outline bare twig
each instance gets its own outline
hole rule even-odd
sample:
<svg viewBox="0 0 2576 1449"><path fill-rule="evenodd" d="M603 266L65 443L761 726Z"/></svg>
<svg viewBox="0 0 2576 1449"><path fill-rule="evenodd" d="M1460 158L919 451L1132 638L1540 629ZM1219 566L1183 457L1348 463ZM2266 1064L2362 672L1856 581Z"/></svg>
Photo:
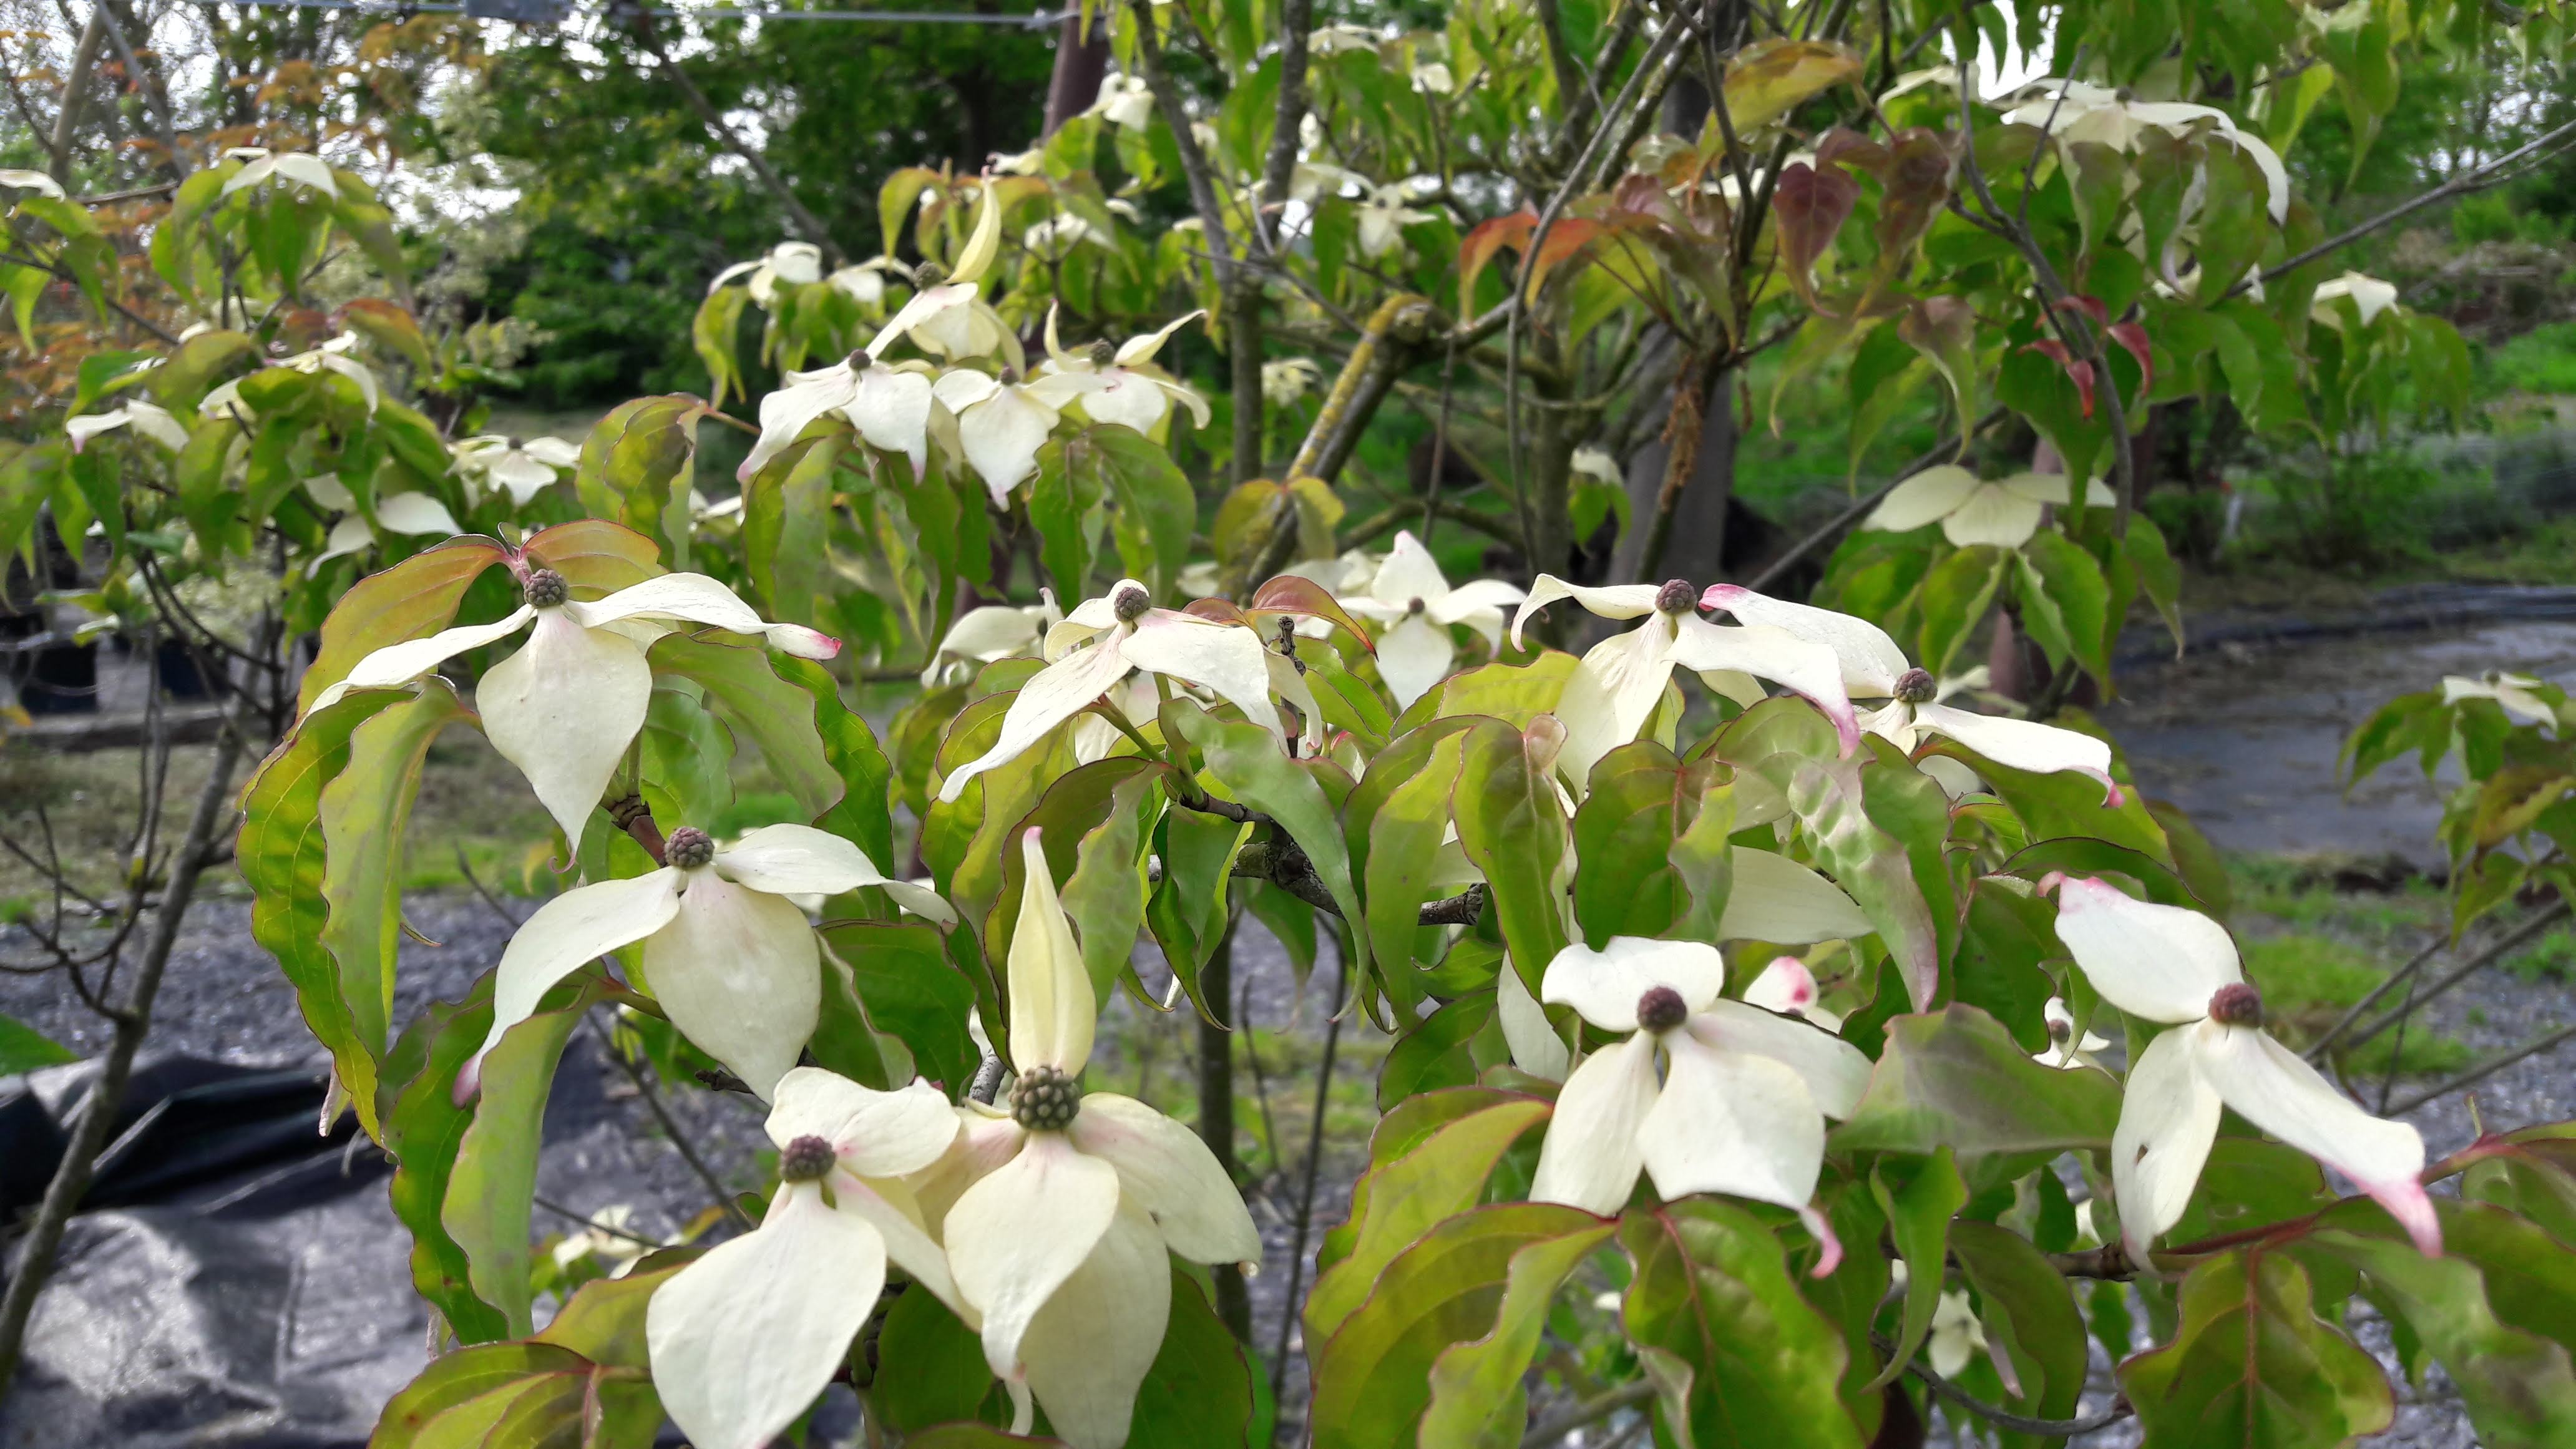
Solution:
<svg viewBox="0 0 2576 1449"><path fill-rule="evenodd" d="M2545 931L2570 917L2570 905L2563 899L2531 917L2424 990L2412 994L2406 1004L2352 1035L2346 1043L2347 1049L2360 1047L2401 1022L2412 1012L2440 996L2467 977L2514 952Z"/></svg>
<svg viewBox="0 0 2576 1449"><path fill-rule="evenodd" d="M1581 1401L1531 1427L1521 1440L1521 1449L1548 1449L1576 1430L1607 1418L1623 1409L1642 1404L1654 1397L1655 1389L1650 1380L1639 1379L1618 1386Z"/></svg>
<svg viewBox="0 0 2576 1449"><path fill-rule="evenodd" d="M605 1055L631 1083L682 1158L739 1228L749 1232L755 1225L695 1147L690 1137L669 1111L647 1074L618 1048L612 1032L600 1030L594 1021L588 1023L596 1034Z"/></svg>
<svg viewBox="0 0 2576 1449"><path fill-rule="evenodd" d="M1320 1170L1322 1141L1346 1000L1350 985L1351 932L1357 928L1346 925L1336 938L1335 987L1333 1009L1327 1021L1310 1122L1309 1142L1288 1256L1288 1277L1271 1364L1271 1398L1277 1403L1284 1385L1290 1342L1297 1319L1306 1252Z"/></svg>
<svg viewBox="0 0 2576 1449"><path fill-rule="evenodd" d="M2496 1056L2443 1083L2418 1093L2392 1107L2382 1106L2382 1115L2402 1115L2439 1098L2476 1084L2507 1067L2576 1038L2576 1026L2569 1026L2550 1033L2522 1046Z"/></svg>

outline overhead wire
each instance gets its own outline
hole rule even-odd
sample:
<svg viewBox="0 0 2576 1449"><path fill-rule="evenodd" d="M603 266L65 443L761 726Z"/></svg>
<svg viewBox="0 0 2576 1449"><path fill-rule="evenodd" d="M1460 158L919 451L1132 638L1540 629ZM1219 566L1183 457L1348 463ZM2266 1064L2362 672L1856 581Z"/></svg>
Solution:
<svg viewBox="0 0 2576 1449"><path fill-rule="evenodd" d="M964 24L1033 30L1054 28L1062 22L1062 12L1049 10L1019 15L956 12L772 9L714 5L693 7L618 7L623 13L685 19L753 19L765 21L817 21L901 24ZM523 16L506 13L503 5L472 5L450 0L425 0L421 3L387 3L383 0L217 0L244 8L286 8L402 16L435 13L468 15L525 24Z"/></svg>

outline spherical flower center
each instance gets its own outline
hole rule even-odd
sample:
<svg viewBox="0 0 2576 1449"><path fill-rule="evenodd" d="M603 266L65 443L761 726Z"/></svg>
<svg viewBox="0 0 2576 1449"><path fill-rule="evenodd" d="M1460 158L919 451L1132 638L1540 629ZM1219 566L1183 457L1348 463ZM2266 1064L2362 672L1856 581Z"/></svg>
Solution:
<svg viewBox="0 0 2576 1449"><path fill-rule="evenodd" d="M1012 1114L1015 1121L1027 1130L1063 1130L1073 1121L1079 1110L1080 1092L1073 1080L1058 1068L1041 1065L1020 1073L1013 1091Z"/></svg>
<svg viewBox="0 0 2576 1449"><path fill-rule="evenodd" d="M665 842L664 856L666 864L686 869L702 868L710 863L715 852L714 842L706 832L697 828L684 826L672 832Z"/></svg>
<svg viewBox="0 0 2576 1449"><path fill-rule="evenodd" d="M2264 1019L2260 993L2251 985L2239 982L2222 986L2213 994L2208 1007L2208 1017L2225 1025L2259 1027Z"/></svg>
<svg viewBox="0 0 2576 1449"><path fill-rule="evenodd" d="M1150 595L1140 586L1131 584L1119 589L1112 597L1113 614L1121 623L1132 623L1143 616L1151 607Z"/></svg>
<svg viewBox="0 0 2576 1449"><path fill-rule="evenodd" d="M853 372L865 371L874 365L874 359L866 349L855 349L850 352L845 360L845 365Z"/></svg>
<svg viewBox="0 0 2576 1449"><path fill-rule="evenodd" d="M2050 1016L2044 1023L2047 1034L2052 1041L2062 1044L2070 1039L2073 1033L2073 1023L2069 1020Z"/></svg>
<svg viewBox="0 0 2576 1449"><path fill-rule="evenodd" d="M837 1156L832 1144L825 1138L815 1135L804 1135L794 1139L781 1151L780 1170L783 1180L790 1183L818 1181L827 1176L836 1164Z"/></svg>
<svg viewBox="0 0 2576 1449"><path fill-rule="evenodd" d="M925 261L915 267L913 277L915 287L925 290L940 285L945 281L946 273L943 266L933 261Z"/></svg>
<svg viewBox="0 0 2576 1449"><path fill-rule="evenodd" d="M1637 1007L1637 1017L1641 1029L1660 1034L1681 1026L1688 1016L1687 1005L1677 991L1670 987L1659 985L1650 988L1640 996Z"/></svg>
<svg viewBox="0 0 2576 1449"><path fill-rule="evenodd" d="M1406 612L1410 615L1419 615L1425 612L1427 608L1426 600L1417 596L1409 599Z"/></svg>
<svg viewBox="0 0 2576 1449"><path fill-rule="evenodd" d="M1910 704L1920 704L1932 701L1937 691L1937 680L1928 670L1918 667L1909 669L1896 680L1895 696L1899 701Z"/></svg>
<svg viewBox="0 0 2576 1449"><path fill-rule="evenodd" d="M1116 348L1104 339L1095 341L1089 346L1088 355L1092 367L1096 369L1105 369L1113 365L1116 359Z"/></svg>
<svg viewBox="0 0 2576 1449"><path fill-rule="evenodd" d="M1667 614L1682 614L1692 612L1696 601L1696 591L1690 581L1674 578L1663 584L1656 597L1656 609Z"/></svg>
<svg viewBox="0 0 2576 1449"><path fill-rule="evenodd" d="M555 570L541 568L529 573L524 586L524 598L528 605L541 608L559 607L569 600L569 586L565 578Z"/></svg>
<svg viewBox="0 0 2576 1449"><path fill-rule="evenodd" d="M510 436L505 439L506 450L514 452L523 450L523 440L516 436Z"/></svg>
<svg viewBox="0 0 2576 1449"><path fill-rule="evenodd" d="M1021 380L1018 370L1006 365L1000 369L997 380L1004 386L1016 386Z"/></svg>

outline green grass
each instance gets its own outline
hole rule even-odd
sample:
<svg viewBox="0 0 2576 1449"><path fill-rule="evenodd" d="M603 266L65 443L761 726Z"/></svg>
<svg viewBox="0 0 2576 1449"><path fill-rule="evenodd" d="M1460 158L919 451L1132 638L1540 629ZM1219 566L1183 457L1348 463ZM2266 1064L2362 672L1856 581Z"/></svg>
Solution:
<svg viewBox="0 0 2576 1449"><path fill-rule="evenodd" d="M2420 876L2387 891L2339 890L2334 883L2338 868L2358 864L2333 857L2234 856L2227 861L2236 901L2236 920L2248 979L2263 992L2267 1022L2286 1043L2305 1049L2428 940L2448 926L2448 902L2440 887ZM2417 1024L2406 1032L2401 1070L2408 1075L2448 1074L2467 1066L2475 1054L2467 1045ZM2393 1030L2340 1057L2341 1068L2357 1077L2386 1072L2397 1043ZM2576 960L2576 939L2559 943L2569 960Z"/></svg>
<svg viewBox="0 0 2576 1449"><path fill-rule="evenodd" d="M2576 394L2576 322L2548 323L2486 351L2487 377L2503 390L2540 394Z"/></svg>

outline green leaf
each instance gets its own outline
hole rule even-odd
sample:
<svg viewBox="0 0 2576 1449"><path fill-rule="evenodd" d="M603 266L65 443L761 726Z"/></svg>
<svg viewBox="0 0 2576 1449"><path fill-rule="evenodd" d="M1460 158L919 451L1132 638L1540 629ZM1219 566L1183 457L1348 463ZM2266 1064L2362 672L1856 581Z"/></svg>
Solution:
<svg viewBox="0 0 2576 1449"><path fill-rule="evenodd" d="M1983 621L2012 556L1991 545L1977 545L1951 552L1925 574L1920 593L1922 619L1917 654L1924 668L1938 675L1945 674L1972 630Z"/></svg>
<svg viewBox="0 0 2576 1449"><path fill-rule="evenodd" d="M1007 1423L1010 1405L985 1361L978 1333L964 1325L934 1294L915 1285L899 1295L885 1315L877 1341L878 1376L867 1390L868 1413L911 1443L915 1432L941 1422L987 1418Z"/></svg>
<svg viewBox="0 0 2576 1449"><path fill-rule="evenodd" d="M326 852L320 891L327 914L319 942L337 964L339 1000L348 1014L354 1051L335 1053L335 1069L370 1137L378 1136L376 1066L389 1041L397 949L401 932L402 846L429 745L448 723L471 717L449 683L430 675L416 693L372 714L351 732L346 765L321 789L316 816Z"/></svg>
<svg viewBox="0 0 2576 1449"><path fill-rule="evenodd" d="M1969 1193L1958 1172L1951 1149L1944 1145L1918 1167L1894 1158L1882 1159L1871 1172L1870 1189L1887 1220L1894 1244L1909 1271L1897 1345L1883 1369L1868 1384L1870 1390L1880 1389L1898 1376L1924 1342L1945 1283L1950 1221L1968 1201ZM1891 1178L1903 1186L1891 1187Z"/></svg>
<svg viewBox="0 0 2576 1449"><path fill-rule="evenodd" d="M1171 1303L1164 1340L1141 1386L1131 1419L1128 1442L1132 1449L1190 1449L1194 1446L1224 1446L1228 1449L1254 1449L1255 1394L1252 1361L1209 1302L1206 1292L1190 1272L1174 1271L1170 1281Z"/></svg>
<svg viewBox="0 0 2576 1449"><path fill-rule="evenodd" d="M385 1061L378 1114L384 1130L380 1139L397 1166L389 1191L394 1212L415 1239L410 1258L413 1285L464 1343L488 1342L506 1335L510 1324L500 1311L475 1295L465 1251L446 1230L441 1215L462 1138L473 1117L473 1107L455 1102L453 1080L481 1046L491 1023L494 974L486 972L461 1002L434 1002L409 1024Z"/></svg>
<svg viewBox="0 0 2576 1449"><path fill-rule="evenodd" d="M729 395L739 394L748 399L750 395L736 353L736 340L748 295L748 288L727 286L717 288L706 296L692 319L691 334L692 347L709 372L711 386L709 406L722 409Z"/></svg>
<svg viewBox="0 0 2576 1449"><path fill-rule="evenodd" d="M815 626L824 623L829 600L839 583L831 571L828 544L835 512L836 470L852 444L848 434L833 433L787 449L742 484L741 539L746 570L773 619Z"/></svg>
<svg viewBox="0 0 2576 1449"><path fill-rule="evenodd" d="M1413 959L1421 904L1437 894L1431 883L1450 822L1471 722L1442 720L1437 727L1417 731L1374 760L1346 806L1366 906L1365 925L1372 954L1388 972ZM1413 990L1409 983L1395 995L1409 1004Z"/></svg>
<svg viewBox="0 0 2576 1449"><path fill-rule="evenodd" d="M2408 1241L2341 1231L2320 1231L2308 1241L2346 1260L2365 1274L2372 1298L2408 1327L2452 1376L2486 1449L2552 1449L2576 1442L2576 1375L2564 1344L2504 1323L2490 1302L2490 1285L2524 1271L2521 1263L2482 1266L2458 1255L2426 1259ZM2535 1234L2542 1253L2563 1259L2568 1251ZM2493 1208L2478 1208L2445 1214L2452 1221L2475 1213L2504 1217Z"/></svg>
<svg viewBox="0 0 2576 1449"><path fill-rule="evenodd" d="M2151 1445L2239 1446L2243 1449L2332 1449L2386 1428L2394 1417L2389 1386L2377 1363L2342 1333L2316 1317L2308 1274L2289 1253L2239 1253L2210 1259L2191 1271L2179 1290L2180 1324L2170 1342L2122 1363L2118 1376Z"/></svg>
<svg viewBox="0 0 2576 1449"><path fill-rule="evenodd" d="M474 1293L500 1309L515 1335L531 1332L530 1225L544 1110L560 1055L593 999L586 983L558 990L548 1000L571 999L515 1025L481 1059L473 1119L462 1135L439 1219L464 1252Z"/></svg>
<svg viewBox="0 0 2576 1449"><path fill-rule="evenodd" d="M2089 1352L2084 1322L2074 1302L2069 1282L2026 1237L1991 1223L1963 1220L1952 1225L1949 1244L1967 1282L1976 1291L1991 1353L2009 1355L2019 1387L2012 1407L2028 1416L2057 1419L2072 1417L2079 1404Z"/></svg>
<svg viewBox="0 0 2576 1449"><path fill-rule="evenodd" d="M1786 785L1790 803L1804 829L1816 842L1818 860L1866 915L1900 973L1913 1006L1928 1008L1937 991L1946 947L1955 943L1955 919L1943 930L1917 878L1913 856L1872 819L1858 761L1828 758L1799 761ZM1948 894L1937 845L1930 845L1931 869L1927 872ZM1892 790L1881 788L1882 807L1894 817L1905 813Z"/></svg>
<svg viewBox="0 0 2576 1449"><path fill-rule="evenodd" d="M1335 806L1318 777L1319 770L1336 768L1326 763L1288 759L1271 732L1257 725L1220 720L1185 702L1165 706L1162 721L1203 756L1208 770L1241 804L1269 815L1306 854L1347 921L1364 918ZM1354 971L1365 972L1370 958L1363 939L1354 931Z"/></svg>
<svg viewBox="0 0 2576 1449"><path fill-rule="evenodd" d="M2025 624L2043 619L2056 636L2059 660L2069 657L2107 688L2110 681L2110 645L2117 621L2112 617L2110 587L2097 560L2079 544L2054 530L2042 530L2025 543L2016 559L2022 582L2019 592L2025 606Z"/></svg>
<svg viewBox="0 0 2576 1449"><path fill-rule="evenodd" d="M1078 927L1085 966L1093 985L1096 1005L1105 1007L1120 973L1128 967L1144 920L1149 890L1147 850L1150 823L1162 813L1158 774L1139 774L1114 785L1107 817L1079 837L1075 865L1061 892L1062 903ZM1006 889L1003 903L1009 903L1012 894Z"/></svg>
<svg viewBox="0 0 2576 1449"><path fill-rule="evenodd" d="M1526 1409L1520 1381L1542 1329L1549 1300L1568 1273L1612 1232L1612 1225L1581 1210L1552 1204L1521 1203L1482 1208L1440 1223L1389 1263L1368 1301L1346 1320L1317 1354L1311 1419L1315 1449L1352 1449L1413 1442L1433 1446L1517 1443Z"/></svg>
<svg viewBox="0 0 2576 1449"><path fill-rule="evenodd" d="M430 635L450 625L469 587L487 569L503 561L504 553L497 541L468 536L443 543L358 582L339 600L321 625L317 654L298 685L298 710L307 710L322 691L344 679L360 660L379 649ZM191 453L206 437L227 442L220 423L201 428L189 445Z"/></svg>
<svg viewBox="0 0 2576 1449"><path fill-rule="evenodd" d="M1963 1157L2107 1148L2120 1108L2120 1089L2103 1073L2057 1070L2038 1064L1993 1017L1975 1007L1953 1004L1936 1013L1897 1017L1888 1024L1885 1049L1851 1118L1834 1130L1829 1143L1837 1151L1886 1151L1928 1154L1948 1145Z"/></svg>
<svg viewBox="0 0 2576 1449"><path fill-rule="evenodd" d="M692 526L688 501L696 450L696 426L708 409L698 399L681 394L637 399L621 405L602 418L585 440L574 481L585 508L593 517L614 520L656 541L674 569L687 570Z"/></svg>
<svg viewBox="0 0 2576 1449"><path fill-rule="evenodd" d="M2141 587L2175 641L2176 657L2181 657L2185 636L2179 603L2182 581L2180 564L2172 557L2162 532L2151 517L2133 511L2121 543L2122 550Z"/></svg>
<svg viewBox="0 0 2576 1449"><path fill-rule="evenodd" d="M1197 523L1196 501L1187 477L1164 448L1123 425L1096 425L1066 441L1068 466L1077 465L1084 450L1096 452L1096 466L1118 506L1113 531L1124 572L1147 583L1156 597L1169 597L1189 556L1191 539Z"/></svg>
<svg viewBox="0 0 2576 1449"><path fill-rule="evenodd" d="M1478 990L1450 999L1402 1034L1390 1048L1380 1072L1377 1100L1381 1110L1392 1110L1396 1104L1424 1092L1468 1085L1476 1080L1478 1067L1466 1047L1492 1022L1496 998L1491 990Z"/></svg>
<svg viewBox="0 0 2576 1449"><path fill-rule="evenodd" d="M817 825L856 844L874 861L889 869L895 867L891 795L893 767L870 725L845 703L832 673L815 661L778 653L769 662L778 676L801 687L811 698L811 721L822 745L825 761L842 785L838 800L814 818Z"/></svg>
<svg viewBox="0 0 2576 1449"><path fill-rule="evenodd" d="M1302 1311L1308 1344L1325 1345L1373 1289L1383 1268L1434 1224L1474 1204L1502 1155L1528 1130L1550 1114L1550 1103L1534 1098L1497 1094L1488 1106L1481 1097L1456 1099L1474 1110L1433 1127L1421 1140L1374 1166L1354 1184L1347 1250L1320 1270Z"/></svg>
<svg viewBox="0 0 2576 1449"><path fill-rule="evenodd" d="M763 640L734 643L675 632L655 642L647 654L654 671L684 677L703 687L710 700L724 709L729 726L758 749L764 762L807 820L820 820L845 798L847 787L827 752L816 721L823 702L795 680L781 677ZM828 703L838 708L837 692Z"/></svg>
<svg viewBox="0 0 2576 1449"><path fill-rule="evenodd" d="M1673 872L1669 854L1717 768L1714 761L1698 761L1687 767L1655 741L1636 741L1614 749L1593 766L1589 791L1573 818L1576 872L1573 884L1574 911L1587 943L1597 948L1613 935L1658 936L1665 932L1684 909L1687 894Z"/></svg>
<svg viewBox="0 0 2576 1449"><path fill-rule="evenodd" d="M1105 489L1091 448L1076 448L1071 440L1051 440L1040 448L1037 458L1038 473L1027 493L1030 523L1037 536L1039 557L1060 596L1076 600L1091 595L1090 581L1102 533L1106 526Z"/></svg>
<svg viewBox="0 0 2576 1449"><path fill-rule="evenodd" d="M1846 1347L1830 1326L1799 1294L1778 1239L1747 1211L1716 1199L1698 1198L1625 1215L1618 1236L1634 1270L1622 1304L1622 1324L1656 1386L1658 1439L1709 1449L1859 1449L1859 1430L1836 1390L1846 1364Z"/></svg>
<svg viewBox="0 0 2576 1449"><path fill-rule="evenodd" d="M526 540L522 551L532 565L551 569L563 575L578 600L611 593L663 572L656 544L650 537L611 520L578 519L543 529Z"/></svg>
<svg viewBox="0 0 2576 1449"><path fill-rule="evenodd" d="M659 1249L641 1256L622 1276L591 1280L577 1289L535 1340L574 1350L593 1362L607 1366L643 1370L650 1366L646 1332L649 1303L656 1289L704 1254L701 1247Z"/></svg>
<svg viewBox="0 0 2576 1449"><path fill-rule="evenodd" d="M14 1018L0 1015L0 1077L16 1076L42 1068L78 1060L75 1053Z"/></svg>
<svg viewBox="0 0 2576 1449"><path fill-rule="evenodd" d="M583 1356L567 1348L540 1342L513 1342L466 1348L434 1358L422 1373L387 1402L369 1444L388 1448L419 1443L431 1422L499 1390L524 1388L530 1381L552 1374L586 1375L592 1365ZM497 1418L499 1404L488 1411Z"/></svg>
<svg viewBox="0 0 2576 1449"><path fill-rule="evenodd" d="M940 930L924 923L897 923L861 923L833 926L821 932L825 948L852 973L852 984L874 1029L895 1035L910 1049L922 1075L961 1092L982 1059L967 1030L967 1017L976 1002L975 986L951 961Z"/></svg>
<svg viewBox="0 0 2576 1449"><path fill-rule="evenodd" d="M1535 993L1540 973L1568 943L1557 879L1571 832L1551 766L1535 757L1542 747L1524 735L1480 729L1469 737L1454 800L1455 819L1463 852L1485 873L1491 904L1516 968Z"/></svg>

